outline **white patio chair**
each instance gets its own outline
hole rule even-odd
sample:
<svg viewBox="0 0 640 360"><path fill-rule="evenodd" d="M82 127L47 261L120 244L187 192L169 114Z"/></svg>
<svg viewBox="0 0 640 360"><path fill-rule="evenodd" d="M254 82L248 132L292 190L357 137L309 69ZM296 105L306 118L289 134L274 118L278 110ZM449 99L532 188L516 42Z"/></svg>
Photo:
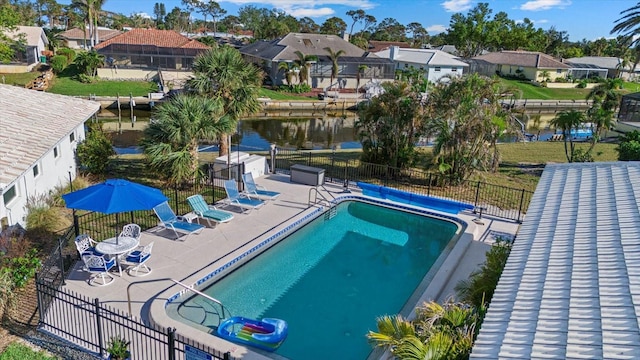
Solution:
<svg viewBox="0 0 640 360"><path fill-rule="evenodd" d="M102 255L94 249L97 242L92 239L89 235L85 234L80 234L82 235L77 236L75 240L75 244L78 251L80 258L85 254L98 255Z"/></svg>
<svg viewBox="0 0 640 360"><path fill-rule="evenodd" d="M151 268L147 267L146 263L150 257L152 249L154 243L153 242L145 246L140 247L129 253L125 260L134 266L130 267L127 271L130 276L145 276L151 273ZM143 274L139 274L139 271L144 268Z"/></svg>
<svg viewBox="0 0 640 360"><path fill-rule="evenodd" d="M141 229L139 225L133 223L131 224L124 225L119 237L131 237L136 239L139 240L141 235Z"/></svg>
<svg viewBox="0 0 640 360"><path fill-rule="evenodd" d="M113 282L116 279L108 272L116 266L116 258L108 259L104 256L91 255L91 254L86 253L81 257L85 265L85 269L92 274L88 281L90 285L103 286L107 285ZM101 280L101 283L97 283L97 280Z"/></svg>

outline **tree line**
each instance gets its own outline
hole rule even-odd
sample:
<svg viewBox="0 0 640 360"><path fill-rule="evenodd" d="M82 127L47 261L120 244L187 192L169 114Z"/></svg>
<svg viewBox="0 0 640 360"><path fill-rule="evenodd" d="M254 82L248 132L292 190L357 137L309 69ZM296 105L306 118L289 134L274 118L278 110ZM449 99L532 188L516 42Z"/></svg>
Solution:
<svg viewBox="0 0 640 360"><path fill-rule="evenodd" d="M102 26L117 29L142 27L175 30L181 32L215 32L238 33L243 30L252 32L255 40L267 40L279 38L291 32L332 34L337 35L348 34L351 42L366 50L370 40L406 42L417 48L430 46L455 45L461 57L474 57L483 51L518 50L539 51L556 57L607 56L623 58L626 63L638 63L640 50L633 41L634 37L624 31L626 25L634 24L637 6L621 12L623 16L610 33L624 33L614 38L601 38L594 40L569 41L569 33L554 27L546 30L538 27L528 18L518 21L510 18L506 12L493 12L488 3L479 3L465 14L459 13L452 15L447 31L431 36L422 23L416 22L402 24L392 18L378 19L364 10L348 10L344 18L333 16L319 24L309 17L296 18L281 10L249 5L242 6L236 15L229 14L217 1L182 0L181 6L168 10L163 2L155 2L152 17L145 17L138 13L127 15L103 10L106 0L73 0L66 6L54 0L0 0L0 29L13 27L17 25L35 25L55 29L64 29L76 27L89 29L88 38L95 42L97 26ZM6 38L0 40L0 54L5 54L4 61L11 45ZM198 13L203 19L193 19Z"/></svg>

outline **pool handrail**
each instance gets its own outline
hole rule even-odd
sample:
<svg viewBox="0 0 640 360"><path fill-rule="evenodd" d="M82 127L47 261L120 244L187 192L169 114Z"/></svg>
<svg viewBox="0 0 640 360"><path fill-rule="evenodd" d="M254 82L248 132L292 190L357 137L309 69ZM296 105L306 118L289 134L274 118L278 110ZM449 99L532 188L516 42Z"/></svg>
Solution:
<svg viewBox="0 0 640 360"><path fill-rule="evenodd" d="M170 279L170 280L188 290L207 299L216 303L221 306L222 312L222 319L226 319L225 312L225 307L222 303L222 302L210 296L195 289L191 286L189 286L179 281L174 279ZM229 318L233 314L229 311Z"/></svg>

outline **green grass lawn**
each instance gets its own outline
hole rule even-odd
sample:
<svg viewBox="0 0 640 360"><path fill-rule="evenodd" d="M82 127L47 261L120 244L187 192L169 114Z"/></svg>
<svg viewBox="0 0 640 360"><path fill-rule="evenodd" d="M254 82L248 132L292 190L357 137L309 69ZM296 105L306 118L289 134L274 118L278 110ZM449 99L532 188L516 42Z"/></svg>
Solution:
<svg viewBox="0 0 640 360"><path fill-rule="evenodd" d="M15 342L7 347L0 355L0 360L54 360L59 358L47 354L43 351L32 350L29 346Z"/></svg>
<svg viewBox="0 0 640 360"><path fill-rule="evenodd" d="M263 97L268 98L275 100L307 100L305 101L314 100L312 98L289 93L281 92L276 91L264 88L260 89L259 97Z"/></svg>
<svg viewBox="0 0 640 360"><path fill-rule="evenodd" d="M24 87L28 83L29 83L40 75L40 72L29 72L27 73L21 73L13 74L15 73L0 74L0 82L4 83L4 84Z"/></svg>

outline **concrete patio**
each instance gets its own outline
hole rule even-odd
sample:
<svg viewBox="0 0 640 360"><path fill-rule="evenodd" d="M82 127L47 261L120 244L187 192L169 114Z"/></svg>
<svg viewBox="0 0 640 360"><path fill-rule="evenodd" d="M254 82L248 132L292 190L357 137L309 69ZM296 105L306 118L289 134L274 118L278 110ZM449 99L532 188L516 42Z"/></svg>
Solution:
<svg viewBox="0 0 640 360"><path fill-rule="evenodd" d="M245 359L268 359L263 356L240 345L231 343L186 325L169 317L165 310L167 300L185 289L170 280L173 279L191 285L226 264L291 223L317 211L318 206L309 206L310 191L315 187L302 184L291 183L288 175L269 174L255 180L258 184L281 193L279 198L268 203L260 209L245 213L231 206L222 208L234 212L234 219L227 223L204 229L201 233L175 240L173 233L157 227L142 233L140 244L145 245L154 242L152 255L147 263L152 270L150 275L143 277L133 277L124 272L121 278L114 272L115 279L109 286L99 287L88 285L89 274L81 270L82 264L77 264L66 283L67 289L93 299L97 298L103 304L141 319L146 323L176 328L179 334L224 352L229 351L232 356ZM453 288L459 280L464 279L484 261L485 253L497 236L514 237L517 231L518 223L487 217L478 222L476 214L462 213L458 216L467 226L458 243L451 252L418 302L432 300L443 301L454 294ZM341 186L328 184L318 190L322 196L330 200L345 195ZM356 190L351 195L361 195ZM408 309L416 305L407 304Z"/></svg>

